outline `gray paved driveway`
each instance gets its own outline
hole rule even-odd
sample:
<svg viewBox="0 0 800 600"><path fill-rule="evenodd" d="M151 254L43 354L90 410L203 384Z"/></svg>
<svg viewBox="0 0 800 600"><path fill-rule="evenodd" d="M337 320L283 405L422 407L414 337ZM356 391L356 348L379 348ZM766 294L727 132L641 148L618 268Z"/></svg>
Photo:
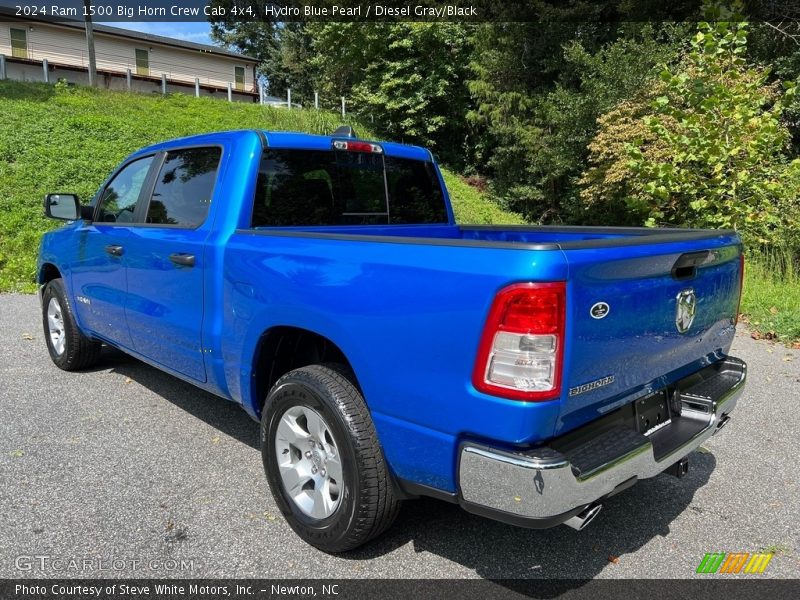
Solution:
<svg viewBox="0 0 800 600"><path fill-rule="evenodd" d="M51 365L40 329L38 301L34 296L2 295L0 307L0 577L42 576L331 577L636 578L691 577L705 552L777 550L764 576L800 578L800 352L752 340L740 331L733 353L750 363L750 384L728 428L691 457L691 474L681 481L665 475L641 483L608 501L598 519L581 534L564 526L541 532L518 529L467 514L454 506L431 500L407 502L395 526L381 540L344 557L329 556L303 544L284 523L266 487L257 446L258 427L241 409L115 351L105 351L100 365L89 372L65 373ZM86 560L85 568L72 569L69 559Z"/></svg>

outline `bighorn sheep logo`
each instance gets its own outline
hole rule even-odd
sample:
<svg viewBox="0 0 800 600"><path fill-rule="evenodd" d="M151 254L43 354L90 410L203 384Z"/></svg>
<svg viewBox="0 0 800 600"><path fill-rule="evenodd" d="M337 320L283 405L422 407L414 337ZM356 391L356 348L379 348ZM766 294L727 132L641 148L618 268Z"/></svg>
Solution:
<svg viewBox="0 0 800 600"><path fill-rule="evenodd" d="M691 326L695 317L697 303L695 291L691 288L680 291L676 298L676 313L675 322L678 332L683 333L687 332Z"/></svg>

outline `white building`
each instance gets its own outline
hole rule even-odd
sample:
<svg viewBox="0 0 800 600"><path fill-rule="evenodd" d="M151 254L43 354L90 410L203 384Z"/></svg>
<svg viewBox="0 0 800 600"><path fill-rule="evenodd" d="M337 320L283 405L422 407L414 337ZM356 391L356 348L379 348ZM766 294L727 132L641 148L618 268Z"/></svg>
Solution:
<svg viewBox="0 0 800 600"><path fill-rule="evenodd" d="M257 60L216 47L102 25L94 24L94 32L98 87L122 90L130 88L135 91L161 93L165 78L167 91L227 98L229 84L233 100L258 102L259 96L255 71ZM62 78L73 83L88 84L88 50L83 22L59 23L15 19L4 14L0 18L0 55L4 55L5 75L8 79L44 82L46 63L48 81L54 82Z"/></svg>

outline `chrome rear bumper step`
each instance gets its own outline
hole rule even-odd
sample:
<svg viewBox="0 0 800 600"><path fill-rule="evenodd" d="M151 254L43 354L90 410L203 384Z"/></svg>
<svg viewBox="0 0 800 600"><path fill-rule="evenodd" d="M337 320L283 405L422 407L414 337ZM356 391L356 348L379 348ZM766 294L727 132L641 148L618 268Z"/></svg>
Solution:
<svg viewBox="0 0 800 600"><path fill-rule="evenodd" d="M470 442L463 443L460 450L459 473L459 502L468 510L503 521L534 528L548 527L565 522L580 531L600 512L598 501L642 479L654 477L679 462L727 424L746 383L746 364L731 356L694 374L677 383L680 392L681 412L669 424L648 435L620 427L611 428L583 444L562 453L548 446L515 452Z"/></svg>

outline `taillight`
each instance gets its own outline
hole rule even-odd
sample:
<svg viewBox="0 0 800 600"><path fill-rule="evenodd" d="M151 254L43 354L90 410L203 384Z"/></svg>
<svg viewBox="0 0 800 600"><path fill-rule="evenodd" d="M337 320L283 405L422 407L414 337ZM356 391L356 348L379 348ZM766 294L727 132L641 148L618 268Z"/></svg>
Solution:
<svg viewBox="0 0 800 600"><path fill-rule="evenodd" d="M743 251L739 257L739 293L736 312L734 322L735 320L735 325L738 325L739 316L741 307L741 302L743 289L743 285L745 272L745 259Z"/></svg>
<svg viewBox="0 0 800 600"><path fill-rule="evenodd" d="M493 395L525 401L540 401L552 399L560 395L563 354L566 291L564 282L516 284L503 289L497 294L490 310L480 343L478 355L473 374L473 385L477 390Z"/></svg>
<svg viewBox="0 0 800 600"><path fill-rule="evenodd" d="M357 152L382 153L383 151L382 147L376 144L365 142L355 141L333 140L333 147L338 150Z"/></svg>

